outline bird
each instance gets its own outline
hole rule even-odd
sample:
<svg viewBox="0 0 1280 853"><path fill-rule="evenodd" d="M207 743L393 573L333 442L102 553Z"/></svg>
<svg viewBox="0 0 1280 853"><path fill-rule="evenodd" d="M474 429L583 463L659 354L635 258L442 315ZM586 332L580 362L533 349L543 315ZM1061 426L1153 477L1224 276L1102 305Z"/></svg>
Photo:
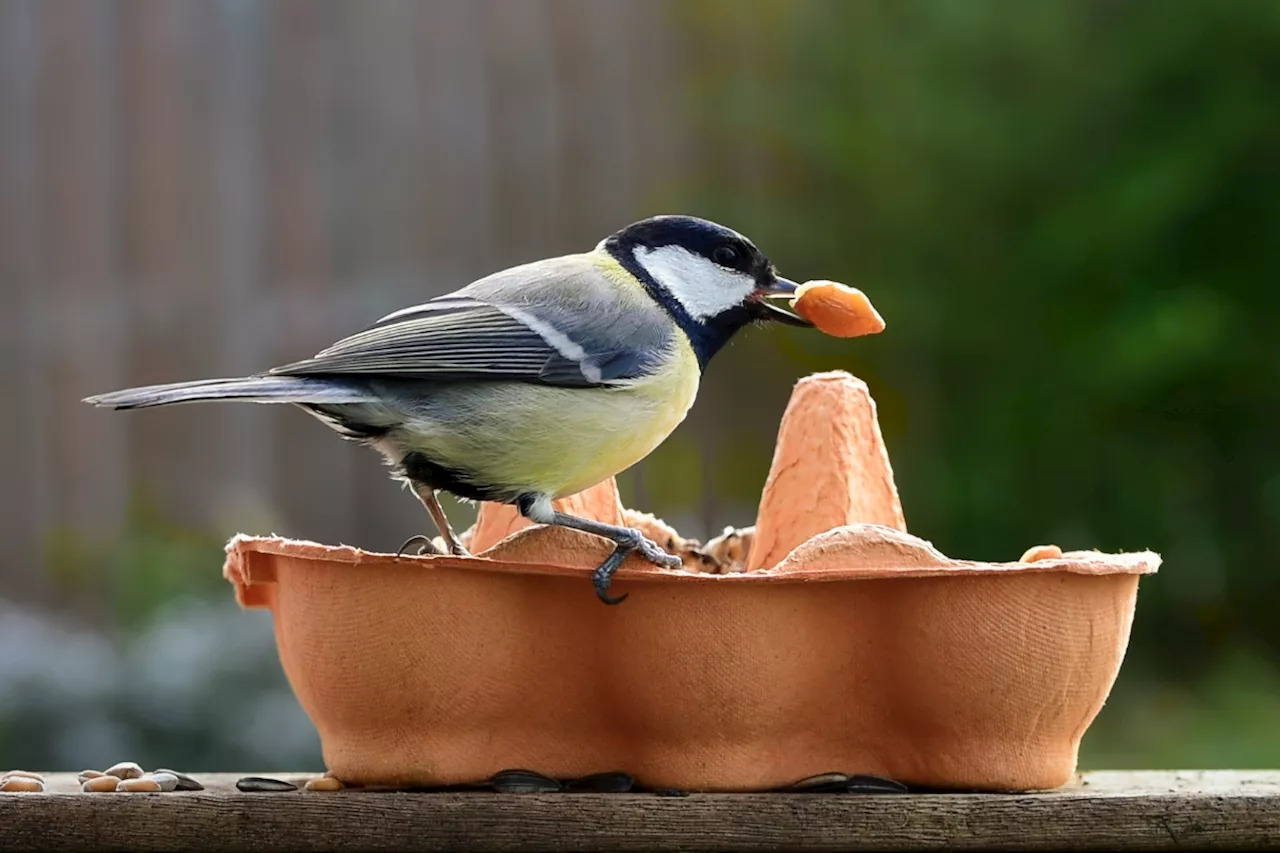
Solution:
<svg viewBox="0 0 1280 853"><path fill-rule="evenodd" d="M693 215L658 215L634 222L605 237L591 250L521 264L483 277L457 290L389 314L312 356L247 377L200 380L132 388L84 398L91 405L120 410L213 401L291 404L308 412L346 439L376 449L424 506L450 555L468 555L439 504L440 491L462 500L511 504L531 522L575 529L610 540L615 548L591 575L596 595L608 605L627 598L608 593L616 569L633 553L660 567L675 569L683 563L636 530L559 512L552 501L589 488L631 467L655 450L688 415L707 364L743 327L775 323L809 328L813 324L771 302L798 289L749 238L725 226Z"/></svg>

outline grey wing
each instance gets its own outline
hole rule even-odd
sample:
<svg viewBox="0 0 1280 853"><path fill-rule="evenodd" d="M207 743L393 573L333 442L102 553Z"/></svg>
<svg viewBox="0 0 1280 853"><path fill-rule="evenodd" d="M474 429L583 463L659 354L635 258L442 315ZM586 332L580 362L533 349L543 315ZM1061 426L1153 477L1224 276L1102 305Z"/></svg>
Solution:
<svg viewBox="0 0 1280 853"><path fill-rule="evenodd" d="M668 330L661 324L638 322L634 316L607 321L608 315L628 314L633 307L627 298L608 295L613 287L593 265L570 258L540 262L499 273L452 294L389 315L367 329L338 342L309 359L273 369L270 373L281 375L358 375L455 381L513 380L579 388L624 382L647 374L662 358Z"/></svg>

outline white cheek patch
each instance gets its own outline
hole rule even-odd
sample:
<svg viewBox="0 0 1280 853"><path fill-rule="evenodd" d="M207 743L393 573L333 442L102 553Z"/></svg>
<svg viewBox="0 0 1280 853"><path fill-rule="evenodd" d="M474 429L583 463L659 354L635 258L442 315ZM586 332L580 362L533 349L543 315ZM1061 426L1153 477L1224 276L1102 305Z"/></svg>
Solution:
<svg viewBox="0 0 1280 853"><path fill-rule="evenodd" d="M756 287L754 279L748 274L724 268L704 257L677 246L665 246L654 249L642 246L635 249L634 256L637 262L654 280L677 300L695 320L706 320L742 303Z"/></svg>

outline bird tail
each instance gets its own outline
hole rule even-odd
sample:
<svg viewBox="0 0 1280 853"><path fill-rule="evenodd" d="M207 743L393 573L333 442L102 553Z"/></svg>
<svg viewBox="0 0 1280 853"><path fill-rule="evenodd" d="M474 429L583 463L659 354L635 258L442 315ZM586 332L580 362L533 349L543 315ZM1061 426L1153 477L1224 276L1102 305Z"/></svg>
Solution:
<svg viewBox="0 0 1280 853"><path fill-rule="evenodd" d="M118 409L131 409L185 403L230 400L261 403L336 404L369 402L372 398L368 390L355 383L333 379L314 377L263 376L256 377L204 380L140 387L87 397L83 401L99 407Z"/></svg>

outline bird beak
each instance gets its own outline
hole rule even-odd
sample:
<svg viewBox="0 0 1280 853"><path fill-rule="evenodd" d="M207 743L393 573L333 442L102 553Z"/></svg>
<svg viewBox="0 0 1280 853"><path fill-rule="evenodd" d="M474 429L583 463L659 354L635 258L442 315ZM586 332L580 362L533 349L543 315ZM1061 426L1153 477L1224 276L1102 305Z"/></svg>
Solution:
<svg viewBox="0 0 1280 853"><path fill-rule="evenodd" d="M789 325L809 328L814 327L812 323L790 312L769 303L767 299L793 298L798 285L789 279L777 276L770 286L758 289L756 293L763 298L757 302L757 315L758 319L774 321Z"/></svg>

